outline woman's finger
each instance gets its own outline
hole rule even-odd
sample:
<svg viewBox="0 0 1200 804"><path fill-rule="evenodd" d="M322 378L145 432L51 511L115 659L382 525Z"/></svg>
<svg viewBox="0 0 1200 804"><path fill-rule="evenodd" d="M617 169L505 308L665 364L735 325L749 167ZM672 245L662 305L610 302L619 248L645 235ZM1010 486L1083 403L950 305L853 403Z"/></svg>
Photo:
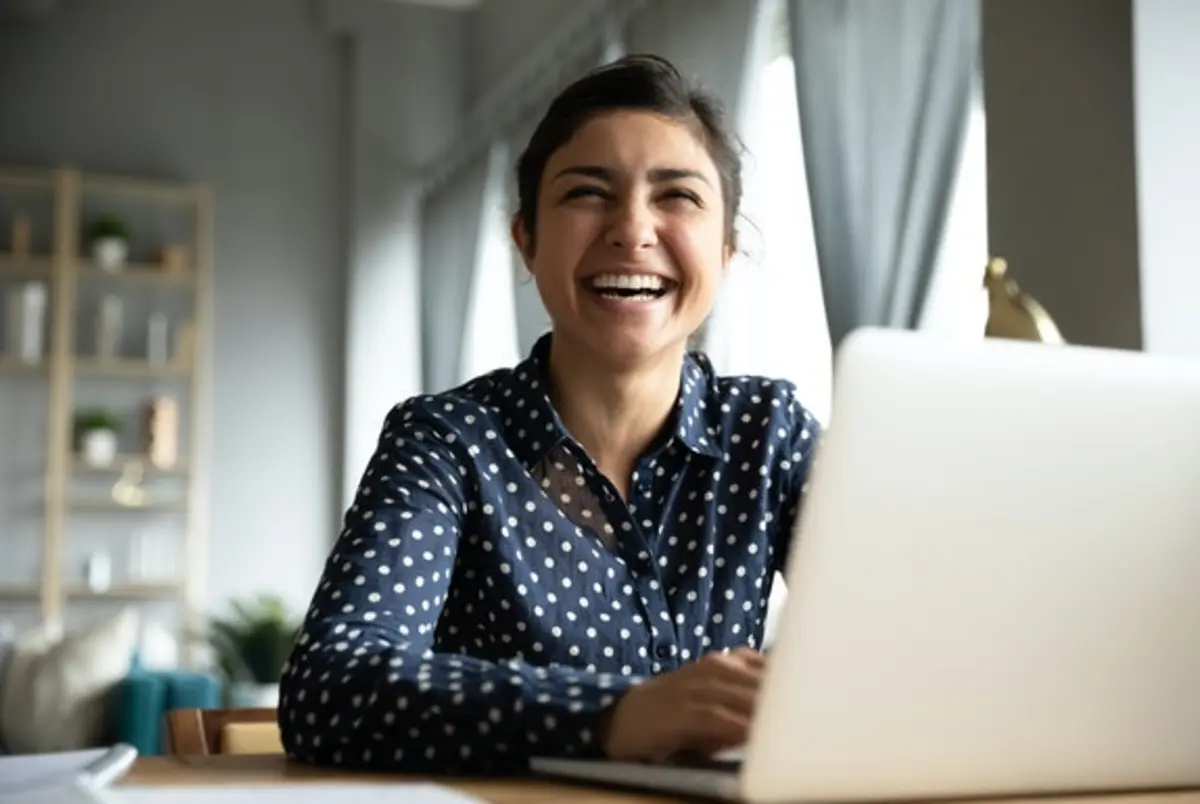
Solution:
<svg viewBox="0 0 1200 804"><path fill-rule="evenodd" d="M726 683L756 688L760 685L763 669L763 665L734 654L726 654L718 657L711 662L701 672L702 677L720 680Z"/></svg>
<svg viewBox="0 0 1200 804"><path fill-rule="evenodd" d="M740 683L732 683L719 679L712 679L697 687L694 692L694 700L701 705L721 707L739 715L747 716L753 711L757 697L758 690L756 685Z"/></svg>
<svg viewBox="0 0 1200 804"><path fill-rule="evenodd" d="M684 737L682 749L705 754L710 754L745 744L748 738L750 723L749 717L719 705L700 705L693 710L693 716L689 718L690 727Z"/></svg>

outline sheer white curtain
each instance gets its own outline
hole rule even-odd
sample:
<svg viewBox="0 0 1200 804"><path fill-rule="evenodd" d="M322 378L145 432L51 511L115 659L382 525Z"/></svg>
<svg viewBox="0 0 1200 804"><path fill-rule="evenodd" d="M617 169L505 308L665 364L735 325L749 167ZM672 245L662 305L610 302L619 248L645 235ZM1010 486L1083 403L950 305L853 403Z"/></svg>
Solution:
<svg viewBox="0 0 1200 804"><path fill-rule="evenodd" d="M739 224L739 255L731 265L715 309L706 329L702 345L720 374L756 374L795 382L800 400L823 422L829 409L831 351L809 207L792 61L786 43L782 2L762 0L748 68L749 74L737 122L746 150L743 171L743 219ZM772 643L787 592L785 578L775 578L764 627L764 644Z"/></svg>
<svg viewBox="0 0 1200 804"><path fill-rule="evenodd" d="M988 236L986 117L981 78L977 75L972 91L971 104L962 152L937 263L920 321L920 329L935 335L952 338L983 338L988 312L987 294L982 285L986 262L990 255Z"/></svg>
<svg viewBox="0 0 1200 804"><path fill-rule="evenodd" d="M705 347L719 372L733 374L756 374L790 380L796 384L800 399L821 422L828 416L831 391L831 351L809 204L792 60L781 36L771 36L758 66L740 124L747 151L744 170L743 221L739 257L733 262L708 329ZM776 26L781 3L771 3L769 20Z"/></svg>
<svg viewBox="0 0 1200 804"><path fill-rule="evenodd" d="M507 143L496 143L490 150L482 195L479 229L459 363L457 381L462 382L495 369L512 366L520 360L515 287L516 268L508 223L506 181L510 160Z"/></svg>

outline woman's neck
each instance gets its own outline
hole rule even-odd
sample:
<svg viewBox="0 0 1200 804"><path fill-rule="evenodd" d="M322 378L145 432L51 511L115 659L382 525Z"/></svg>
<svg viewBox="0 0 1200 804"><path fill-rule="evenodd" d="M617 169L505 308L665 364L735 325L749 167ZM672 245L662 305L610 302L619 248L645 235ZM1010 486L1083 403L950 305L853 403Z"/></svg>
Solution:
<svg viewBox="0 0 1200 804"><path fill-rule="evenodd" d="M552 400L566 428L625 498L628 494L630 476L638 458L656 436L671 413L679 392L683 349L670 351L647 363L622 370L615 370L595 360L594 356L576 349L564 339L553 337L551 343L549 366Z"/></svg>

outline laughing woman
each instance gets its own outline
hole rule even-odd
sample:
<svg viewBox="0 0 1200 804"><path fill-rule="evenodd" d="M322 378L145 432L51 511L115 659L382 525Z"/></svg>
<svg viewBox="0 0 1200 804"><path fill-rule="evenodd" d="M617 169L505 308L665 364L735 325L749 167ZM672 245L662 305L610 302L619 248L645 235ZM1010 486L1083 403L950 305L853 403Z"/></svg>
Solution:
<svg viewBox="0 0 1200 804"><path fill-rule="evenodd" d="M713 752L744 743L762 668L761 642L772 577L781 567L819 428L784 381L717 377L703 354L688 351L689 340L710 313L736 244L734 227L741 191L739 155L716 101L688 86L672 66L654 57L629 57L583 77L554 100L520 158L513 234L553 323L525 361L440 394L409 399L390 411L282 679L279 721L288 754L311 763L426 772L521 772L532 755L656 760L678 752Z"/></svg>

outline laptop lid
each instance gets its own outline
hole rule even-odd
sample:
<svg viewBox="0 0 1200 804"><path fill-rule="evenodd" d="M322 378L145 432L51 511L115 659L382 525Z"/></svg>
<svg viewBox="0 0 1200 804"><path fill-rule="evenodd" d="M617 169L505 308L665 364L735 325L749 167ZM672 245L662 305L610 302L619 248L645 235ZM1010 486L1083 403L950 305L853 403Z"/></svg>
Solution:
<svg viewBox="0 0 1200 804"><path fill-rule="evenodd" d="M817 458L786 576L788 593L740 780L743 798L755 802L989 795L1200 785L1200 366L1136 353L1002 341L951 343L908 332L865 330L846 340L836 359L834 407Z"/></svg>

